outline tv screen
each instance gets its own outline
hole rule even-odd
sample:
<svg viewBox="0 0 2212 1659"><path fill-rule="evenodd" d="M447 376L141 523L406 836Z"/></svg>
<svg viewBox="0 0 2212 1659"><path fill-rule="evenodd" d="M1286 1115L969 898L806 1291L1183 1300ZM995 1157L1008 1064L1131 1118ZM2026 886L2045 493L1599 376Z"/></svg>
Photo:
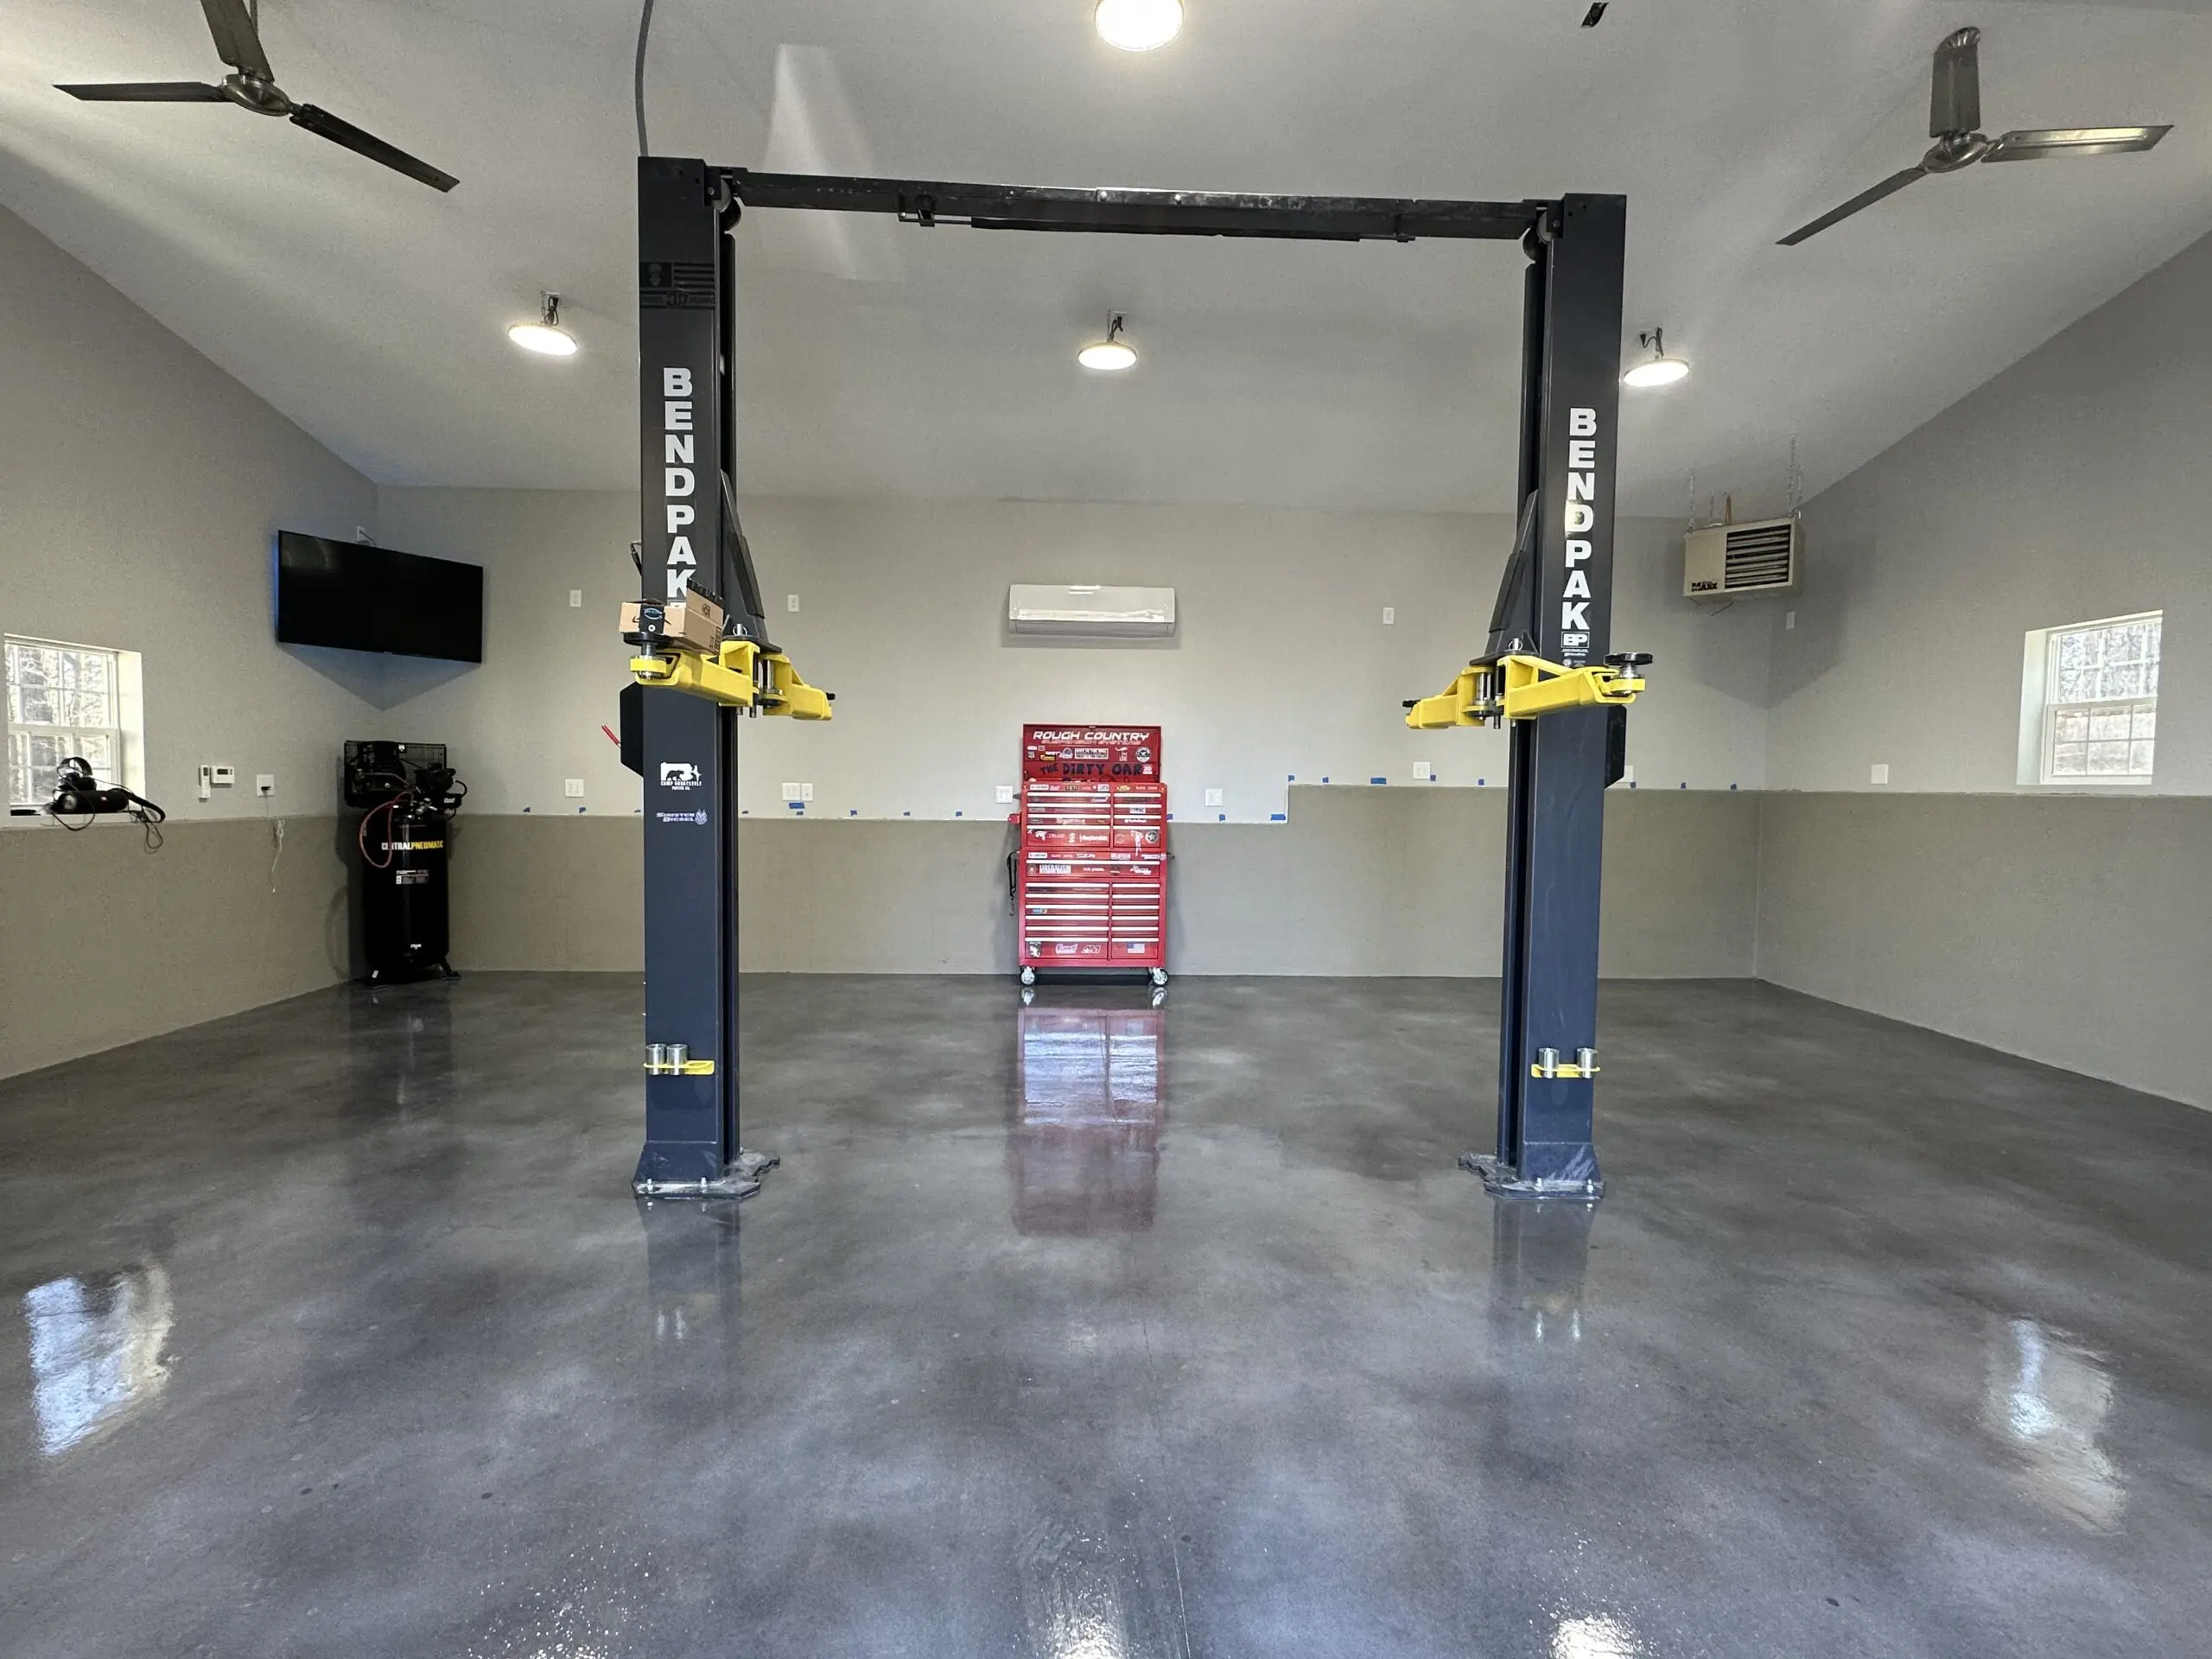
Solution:
<svg viewBox="0 0 2212 1659"><path fill-rule="evenodd" d="M479 566L287 531L279 534L276 563L276 634L283 643L481 663L483 571Z"/></svg>

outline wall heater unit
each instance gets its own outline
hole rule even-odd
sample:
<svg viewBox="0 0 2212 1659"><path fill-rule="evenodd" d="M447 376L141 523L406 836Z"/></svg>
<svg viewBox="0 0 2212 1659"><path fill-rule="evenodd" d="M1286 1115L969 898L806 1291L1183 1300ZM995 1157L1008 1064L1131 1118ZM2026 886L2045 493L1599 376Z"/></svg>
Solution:
<svg viewBox="0 0 2212 1659"><path fill-rule="evenodd" d="M1687 532L1684 543L1684 594L1693 598L1734 597L1741 594L1789 591L1798 587L1803 543L1802 521L1792 517L1695 529Z"/></svg>

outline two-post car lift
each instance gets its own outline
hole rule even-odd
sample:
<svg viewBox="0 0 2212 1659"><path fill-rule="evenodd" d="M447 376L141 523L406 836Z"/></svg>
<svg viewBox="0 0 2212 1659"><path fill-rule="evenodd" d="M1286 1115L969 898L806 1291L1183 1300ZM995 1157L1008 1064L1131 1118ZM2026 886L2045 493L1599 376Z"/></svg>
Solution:
<svg viewBox="0 0 2212 1659"><path fill-rule="evenodd" d="M1599 194L1503 202L1046 188L771 174L650 156L639 161L639 312L643 590L635 627L645 801L646 1139L633 1184L641 1194L743 1195L768 1160L740 1149L738 1092L736 718L762 713L827 719L828 702L769 641L749 550L736 521L734 228L747 207L880 213L922 226L1334 241L1518 239L1527 251L1516 537L1484 651L1443 695L1410 705L1413 726L1510 725L1511 760L1498 1130L1496 1154L1467 1159L1494 1192L1590 1199L1603 1190L1592 1141L1603 791L1620 775L1623 708L1642 688L1635 658L1608 659L1625 199ZM670 624L670 610L698 591L719 602L718 638Z"/></svg>

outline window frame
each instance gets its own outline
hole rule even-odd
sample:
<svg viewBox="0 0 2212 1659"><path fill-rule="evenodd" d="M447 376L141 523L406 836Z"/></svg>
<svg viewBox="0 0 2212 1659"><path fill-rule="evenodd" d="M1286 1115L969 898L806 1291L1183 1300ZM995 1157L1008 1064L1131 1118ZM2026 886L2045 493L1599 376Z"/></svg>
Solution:
<svg viewBox="0 0 2212 1659"><path fill-rule="evenodd" d="M2156 782L2158 669L2163 660L2163 609L2152 609L2064 624L2030 632L2025 639L2018 781L2022 785L2059 790L2132 789L2148 787ZM2149 668L2150 690L2118 696L2061 700L2061 640L2146 622L2154 628L2152 653L2142 660ZM2055 770L2061 717L2078 713L2090 719L2123 712L2128 715L2130 732L2124 739L2082 737L2077 741L2086 747L2095 742L2147 743L2152 750L2150 771L2063 772ZM2145 714L2150 717L2152 729L2146 738L2135 735L2135 720Z"/></svg>
<svg viewBox="0 0 2212 1659"><path fill-rule="evenodd" d="M8 647L18 645L99 656L107 659L111 725L100 727L16 721L12 695L0 699L0 725L11 742L15 734L65 735L67 753L85 753L80 739L90 734L106 737L113 763L99 781L144 792L143 662L139 653L119 647L9 632L0 635L0 691L13 691L13 671ZM45 798L25 801L15 799L13 755L6 766L10 779L9 814L16 818L42 812Z"/></svg>

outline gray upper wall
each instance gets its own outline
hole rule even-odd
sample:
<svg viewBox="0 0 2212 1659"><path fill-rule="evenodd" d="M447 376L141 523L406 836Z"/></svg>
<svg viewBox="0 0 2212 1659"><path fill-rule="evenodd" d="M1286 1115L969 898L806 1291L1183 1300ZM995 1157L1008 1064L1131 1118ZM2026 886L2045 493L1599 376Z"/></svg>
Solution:
<svg viewBox="0 0 2212 1659"><path fill-rule="evenodd" d="M330 653L292 652L272 643L270 547L280 527L345 537L375 523L375 486L18 218L0 213L0 630L143 653L148 794L178 817L262 815L251 780L259 772L276 776L276 812L328 814L335 809L335 746L368 715L386 680ZM243 783L204 805L194 800L196 768L203 763L236 766Z"/></svg>
<svg viewBox="0 0 2212 1659"><path fill-rule="evenodd" d="M2016 792L2023 639L2030 630L2157 608L2166 616L2155 793L2212 793L2212 237L2197 243L1808 504L1808 579L1788 630L1776 605L1766 774L1770 789L1866 790L1873 763L1888 763L1891 791Z"/></svg>
<svg viewBox="0 0 2212 1659"><path fill-rule="evenodd" d="M1491 731L1408 732L1400 703L1441 689L1480 642L1512 527L1504 517L1017 502L862 502L767 498L745 505L773 632L806 676L839 696L829 726L760 720L744 728L744 806L755 815L783 816L782 783L813 785L812 817L1003 817L993 789L1015 781L1022 721L1160 722L1176 815L1262 823L1286 810L1289 781L1409 785L1414 762L1428 761L1443 786L1503 784L1505 739ZM487 661L483 670L390 712L391 736L460 743L474 810L575 812L562 782L581 777L589 812L633 812L639 791L601 733L626 671L614 611L637 590L626 550L637 533L636 497L613 493L385 489L379 518L390 545L482 563L487 569ZM1619 526L1614 640L1656 653L1655 689L1630 721L1630 756L1643 787L1756 790L1764 760L1765 621L1754 607L1708 615L1680 597L1679 526L1631 518ZM1007 585L1026 581L1173 585L1179 591L1179 636L1171 643L1100 648L1013 640L1003 631Z"/></svg>

